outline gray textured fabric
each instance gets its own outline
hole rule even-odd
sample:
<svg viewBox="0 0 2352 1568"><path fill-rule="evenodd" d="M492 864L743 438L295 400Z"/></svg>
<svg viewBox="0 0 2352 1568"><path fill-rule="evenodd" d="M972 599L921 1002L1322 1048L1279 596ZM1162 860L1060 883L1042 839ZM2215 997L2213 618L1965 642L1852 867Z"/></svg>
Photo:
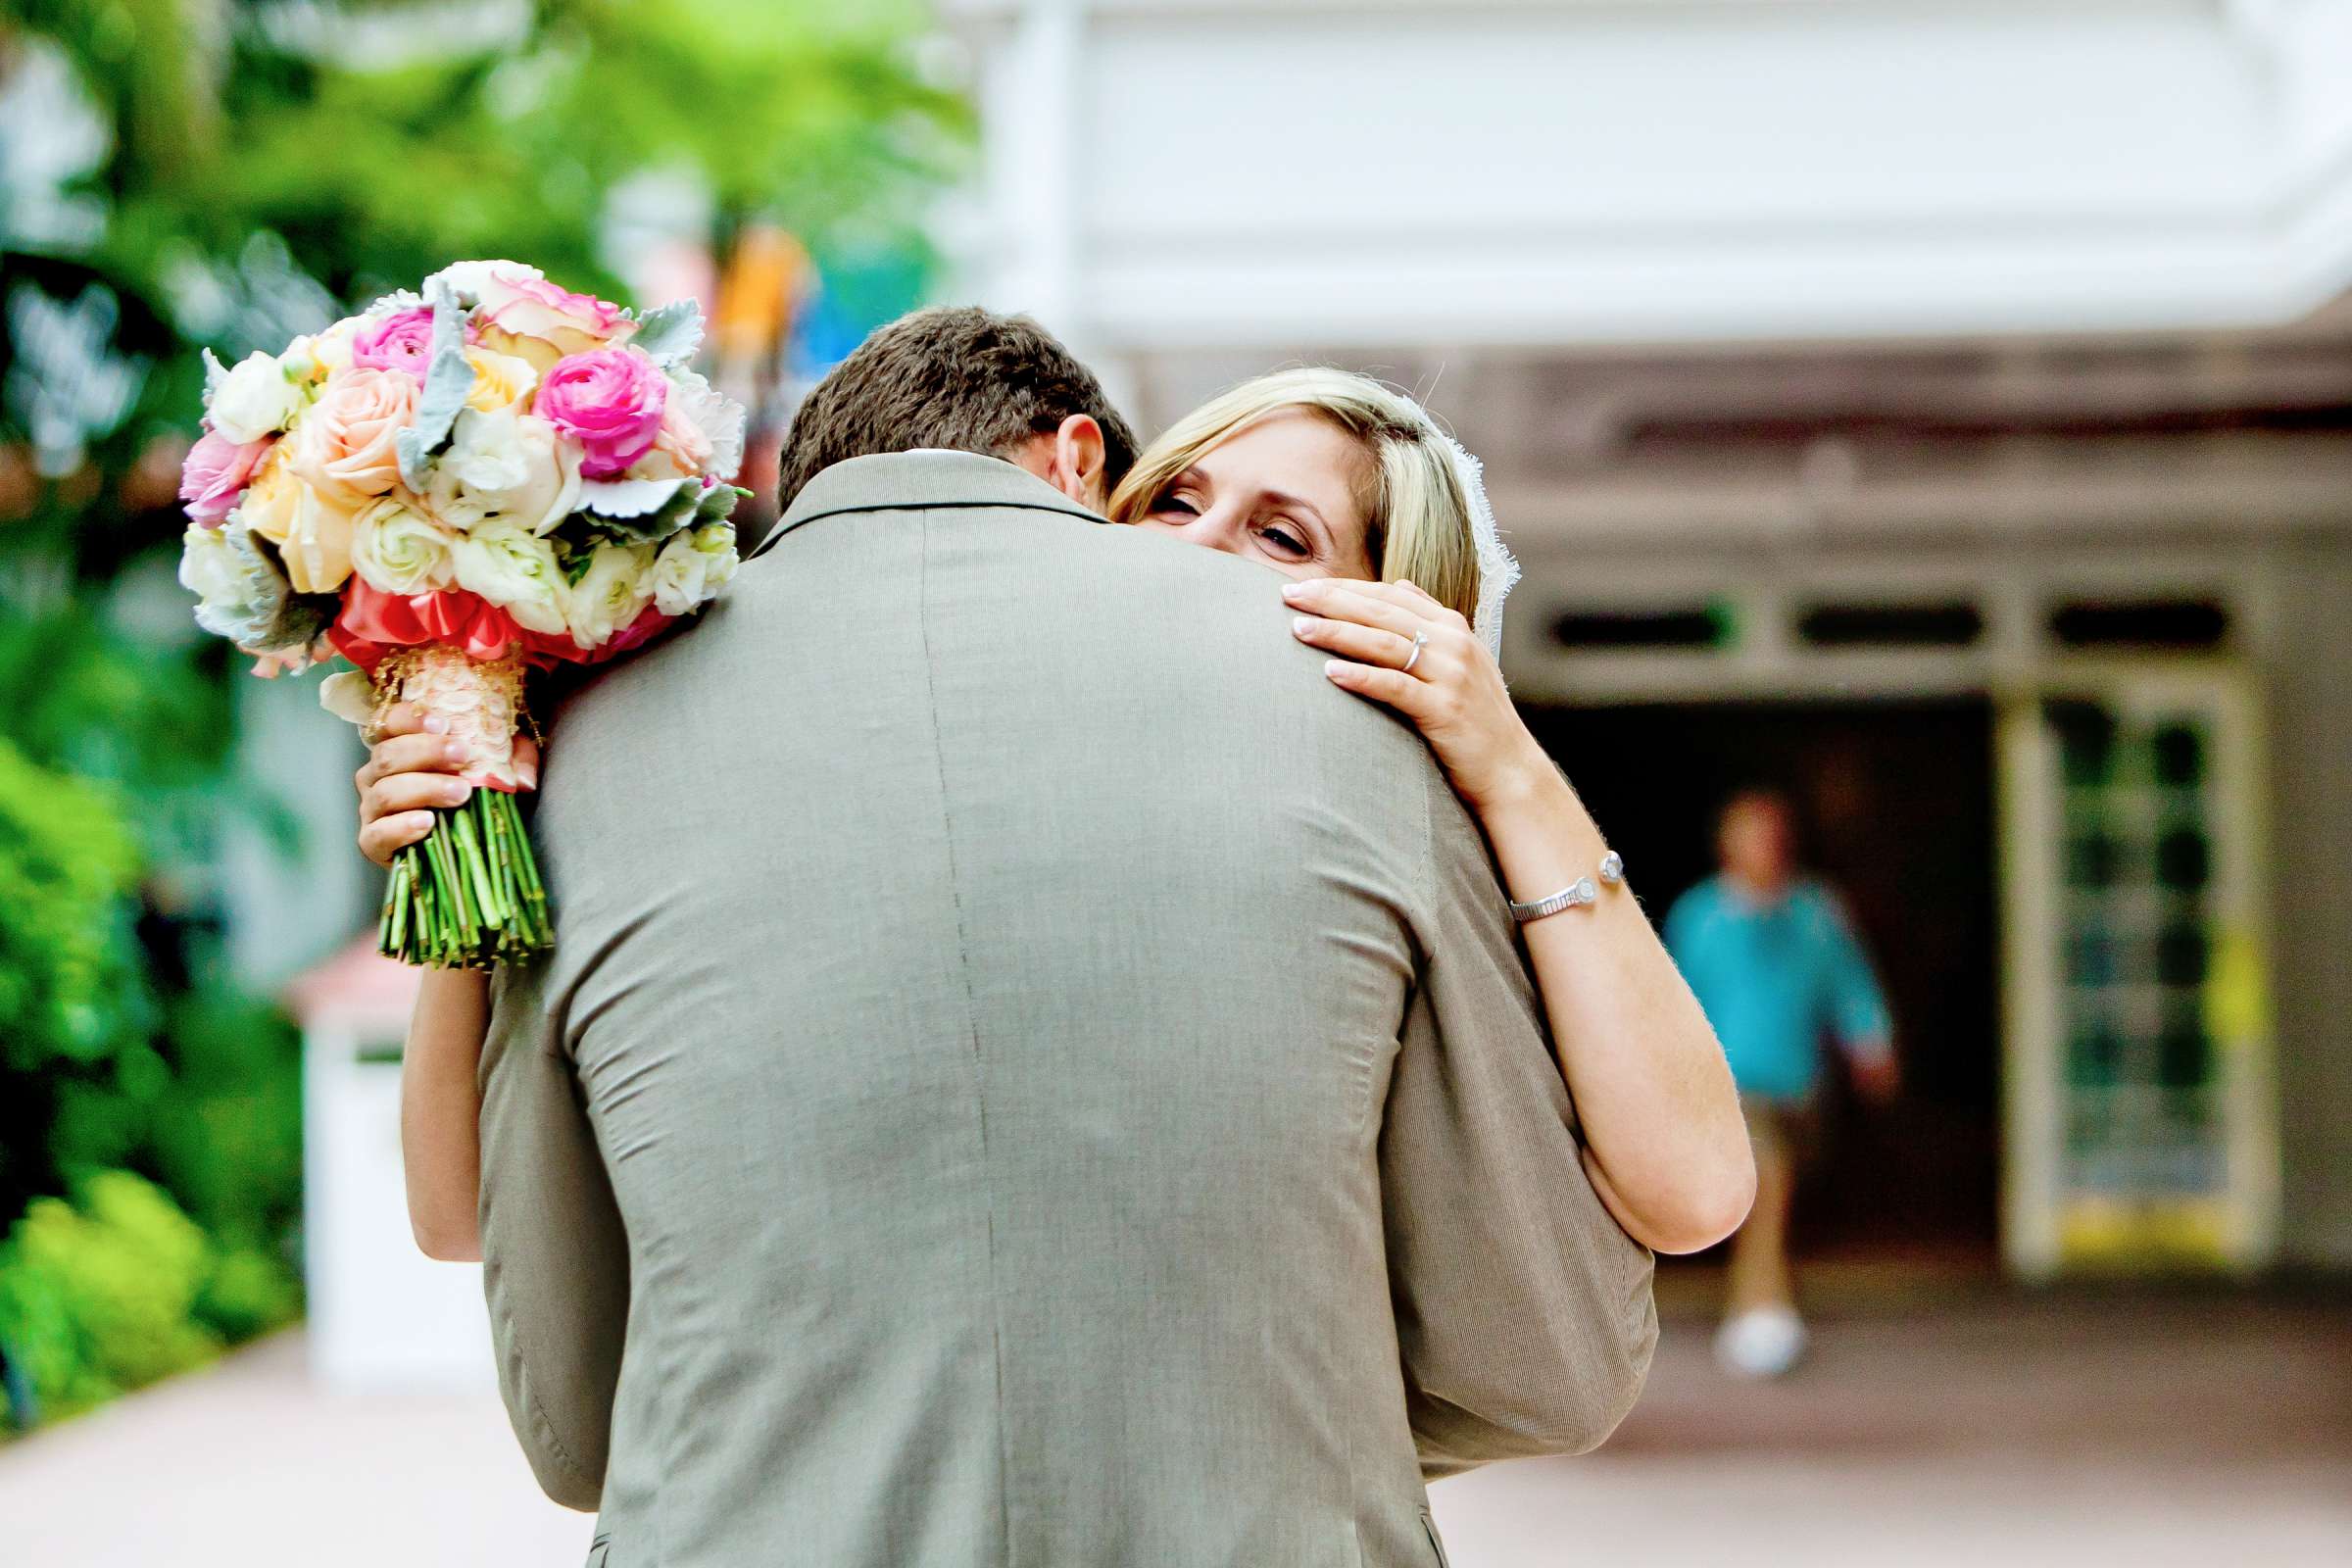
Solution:
<svg viewBox="0 0 2352 1568"><path fill-rule="evenodd" d="M1197 1566L1426 1568L1438 1559L1422 1480L1496 1457L1586 1449L1605 1437L1636 1396L1654 1341L1649 1260L1597 1202L1481 836L1409 728L1325 683L1261 566L1093 519L1012 466L966 454L862 458L822 473L702 625L606 673L567 703L547 759L535 832L559 916L554 956L503 982L483 1065L483 1249L503 1383L516 1430L551 1495L602 1511L612 1568Z"/></svg>

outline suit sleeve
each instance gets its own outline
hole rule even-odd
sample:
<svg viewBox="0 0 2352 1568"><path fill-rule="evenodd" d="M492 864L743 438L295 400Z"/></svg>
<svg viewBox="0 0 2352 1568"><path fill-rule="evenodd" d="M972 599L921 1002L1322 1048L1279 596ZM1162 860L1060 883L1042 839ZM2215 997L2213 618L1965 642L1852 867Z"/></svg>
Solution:
<svg viewBox="0 0 2352 1568"><path fill-rule="evenodd" d="M543 1491L564 1506L591 1512L600 1504L629 1298L627 1240L570 1061L559 1046L561 1027L545 1002L548 960L500 970L480 1070L480 1225L485 1289L501 1391L513 1426Z"/></svg>
<svg viewBox="0 0 2352 1568"><path fill-rule="evenodd" d="M1601 1444L1635 1402L1657 1340L1649 1252L1627 1236L1601 1203L1581 1161L1575 1116L1483 839L1458 801L1439 784L1431 802L1431 906L1421 920L1422 968L1389 1091L1381 1146L1383 1195L1392 1282L1411 1423L1425 1477L1440 1478L1495 1459L1586 1451Z"/></svg>

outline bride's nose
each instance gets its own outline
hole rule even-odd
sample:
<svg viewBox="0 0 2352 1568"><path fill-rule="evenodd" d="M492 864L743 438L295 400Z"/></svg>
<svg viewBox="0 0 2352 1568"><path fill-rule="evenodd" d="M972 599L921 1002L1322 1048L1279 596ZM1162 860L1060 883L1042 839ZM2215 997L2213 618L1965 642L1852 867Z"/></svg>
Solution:
<svg viewBox="0 0 2352 1568"><path fill-rule="evenodd" d="M1197 545L1230 554L1243 553L1247 532L1240 509L1217 507L1198 515L1178 530L1187 541Z"/></svg>

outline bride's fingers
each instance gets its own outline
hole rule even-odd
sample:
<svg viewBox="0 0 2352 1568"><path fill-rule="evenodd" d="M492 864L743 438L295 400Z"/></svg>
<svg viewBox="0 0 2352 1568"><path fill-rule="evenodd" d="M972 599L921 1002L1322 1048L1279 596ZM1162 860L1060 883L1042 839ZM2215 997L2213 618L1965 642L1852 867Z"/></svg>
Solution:
<svg viewBox="0 0 2352 1568"><path fill-rule="evenodd" d="M1413 639L1398 633L1356 625L1349 622L1303 615L1295 617L1293 631L1300 642L1366 663L1400 668L1412 657Z"/></svg>
<svg viewBox="0 0 2352 1568"><path fill-rule="evenodd" d="M1417 721L1430 717L1438 698L1437 689L1413 676L1391 667L1334 660L1326 662L1326 676L1337 686L1393 708Z"/></svg>
<svg viewBox="0 0 2352 1568"><path fill-rule="evenodd" d="M1466 629L1469 621L1458 612L1448 608L1410 579L1377 582L1353 579L1330 579L1348 590L1388 603L1441 624Z"/></svg>
<svg viewBox="0 0 2352 1568"><path fill-rule="evenodd" d="M1317 579L1290 584L1284 591L1284 598L1296 609L1326 617L1344 619L1395 633L1408 639L1427 628L1427 618L1409 608L1373 595L1369 590L1386 585L1342 582L1335 579Z"/></svg>
<svg viewBox="0 0 2352 1568"><path fill-rule="evenodd" d="M386 709L363 732L363 739L371 746L392 736L421 732L439 734L447 732L448 722L444 716L426 713L418 705L403 702Z"/></svg>
<svg viewBox="0 0 2352 1568"><path fill-rule="evenodd" d="M1429 613L1442 616L1452 612L1417 584L1407 579L1400 579L1392 586L1402 593L1408 600Z"/></svg>
<svg viewBox="0 0 2352 1568"><path fill-rule="evenodd" d="M359 845L364 855L378 865L388 867L399 851L422 840L430 833L435 821L434 814L428 810L418 810L382 817L366 825L359 834Z"/></svg>
<svg viewBox="0 0 2352 1568"><path fill-rule="evenodd" d="M368 760L355 774L355 782L364 795L373 784L389 775L460 771L466 760L466 745L438 733L405 733L377 742L371 749Z"/></svg>
<svg viewBox="0 0 2352 1568"><path fill-rule="evenodd" d="M424 809L453 808L464 803L473 789L465 779L440 772L405 772L391 774L373 783L361 799L362 821L371 823L396 814Z"/></svg>

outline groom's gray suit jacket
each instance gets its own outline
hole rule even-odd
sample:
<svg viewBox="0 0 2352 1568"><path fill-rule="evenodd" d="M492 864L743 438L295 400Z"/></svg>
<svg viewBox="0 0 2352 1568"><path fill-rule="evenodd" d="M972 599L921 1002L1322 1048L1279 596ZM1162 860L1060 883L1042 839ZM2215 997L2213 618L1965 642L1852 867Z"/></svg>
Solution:
<svg viewBox="0 0 2352 1568"><path fill-rule="evenodd" d="M602 1512L610 1568L1426 1568L1440 1560L1422 1480L1500 1457L1582 1450L1602 1441L1636 1397L1655 1338L1649 1261L1597 1201L1482 837L1409 727L1325 682L1262 566L1098 520L1011 465L963 453L853 460L820 474L700 626L606 673L567 704L547 759L535 834L558 912L554 956L503 984L484 1059L482 1242L504 1390L518 1435L552 1496Z"/></svg>

